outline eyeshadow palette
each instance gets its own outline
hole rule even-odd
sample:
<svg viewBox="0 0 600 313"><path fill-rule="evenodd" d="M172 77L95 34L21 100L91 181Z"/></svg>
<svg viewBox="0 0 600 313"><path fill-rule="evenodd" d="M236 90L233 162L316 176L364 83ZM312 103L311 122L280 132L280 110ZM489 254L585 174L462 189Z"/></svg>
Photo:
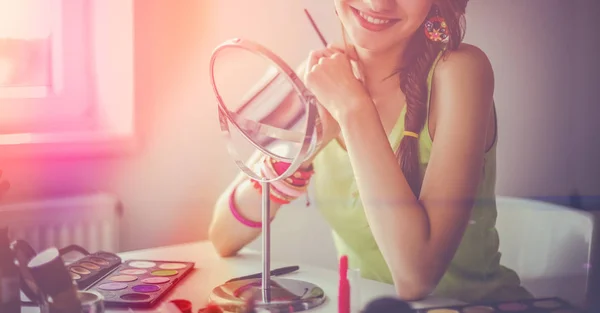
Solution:
<svg viewBox="0 0 600 313"><path fill-rule="evenodd" d="M190 262L156 261L144 260L129 260L119 265L103 277L90 285L85 289L96 291L103 295L105 306L110 307L132 307L145 308L154 306L165 295L183 278L194 269L194 263Z"/></svg>
<svg viewBox="0 0 600 313"><path fill-rule="evenodd" d="M104 252L98 252L96 253L90 254L76 261L67 264L67 267L73 279L77 284L79 289L83 290L112 271L123 262L120 257L112 253Z"/></svg>
<svg viewBox="0 0 600 313"><path fill-rule="evenodd" d="M74 282L76 283L79 290L85 290L86 288L111 272L122 263L121 258L115 254L102 251L86 255L76 260L72 261L63 260ZM35 304L35 299L40 299L39 288L33 283L27 270L21 268L23 281L21 285L21 302L27 304ZM19 263L26 264L35 254L32 248L28 255L23 259L19 260Z"/></svg>
<svg viewBox="0 0 600 313"><path fill-rule="evenodd" d="M488 304L475 304L459 306L442 307L422 309L415 310L418 313L582 313L586 312L574 307L564 300L557 298L543 298L541 299L530 299L511 302L507 302Z"/></svg>

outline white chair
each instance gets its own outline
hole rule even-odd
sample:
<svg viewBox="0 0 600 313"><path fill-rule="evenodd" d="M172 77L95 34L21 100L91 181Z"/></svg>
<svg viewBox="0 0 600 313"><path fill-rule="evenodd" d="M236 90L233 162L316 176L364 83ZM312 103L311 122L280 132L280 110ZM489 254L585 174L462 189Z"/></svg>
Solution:
<svg viewBox="0 0 600 313"><path fill-rule="evenodd" d="M498 218L496 224L500 239L501 264L515 270L520 276L523 286L537 297L558 296L578 306L585 306L588 299L592 258L592 244L594 232L594 217L591 213L575 210L564 206L533 200L508 197L497 197Z"/></svg>

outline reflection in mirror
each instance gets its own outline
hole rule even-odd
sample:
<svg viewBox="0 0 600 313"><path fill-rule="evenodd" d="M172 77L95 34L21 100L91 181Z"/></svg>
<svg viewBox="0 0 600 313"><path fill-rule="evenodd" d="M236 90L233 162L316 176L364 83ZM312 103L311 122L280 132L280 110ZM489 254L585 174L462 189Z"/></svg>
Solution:
<svg viewBox="0 0 600 313"><path fill-rule="evenodd" d="M243 164L236 164L243 169L245 167L252 171L255 175L260 177L264 177L260 171L256 166L255 162L258 161L252 157L256 150L256 148L252 142L248 140L245 134L241 132L239 128L231 124L231 122L225 119L224 122L226 122L229 130L229 137L230 142L228 146L229 154L237 156L234 158L236 162L243 162Z"/></svg>
<svg viewBox="0 0 600 313"><path fill-rule="evenodd" d="M214 63L214 83L222 102L235 125L229 124L231 132L234 128L238 128L244 132L236 135L243 136L235 140L234 147L241 152L242 141L244 135L254 144L262 147L278 158L286 160L294 159L298 154L302 146L307 120L305 113L305 105L295 90L291 80L276 67L273 62L254 52L242 48L230 47L220 52Z"/></svg>

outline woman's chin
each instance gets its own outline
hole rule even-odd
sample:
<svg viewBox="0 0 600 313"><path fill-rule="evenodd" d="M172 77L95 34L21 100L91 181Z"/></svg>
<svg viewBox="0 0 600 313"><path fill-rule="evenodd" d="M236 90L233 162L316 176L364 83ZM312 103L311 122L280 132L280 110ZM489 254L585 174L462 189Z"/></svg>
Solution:
<svg viewBox="0 0 600 313"><path fill-rule="evenodd" d="M390 47L386 44L382 44L381 42L374 41L371 39L364 39L358 38L355 40L353 40L353 44L356 48L368 51L373 53L386 51Z"/></svg>
<svg viewBox="0 0 600 313"><path fill-rule="evenodd" d="M384 36L379 36L371 34L368 34L359 30L356 30L349 33L349 38L353 45L357 48L374 52L384 51L390 48L390 39L384 38Z"/></svg>
<svg viewBox="0 0 600 313"><path fill-rule="evenodd" d="M367 39L367 36L350 36L351 42L357 49L370 54L385 54L392 53L397 50L402 46L402 42L394 42L392 38L374 38L374 35Z"/></svg>

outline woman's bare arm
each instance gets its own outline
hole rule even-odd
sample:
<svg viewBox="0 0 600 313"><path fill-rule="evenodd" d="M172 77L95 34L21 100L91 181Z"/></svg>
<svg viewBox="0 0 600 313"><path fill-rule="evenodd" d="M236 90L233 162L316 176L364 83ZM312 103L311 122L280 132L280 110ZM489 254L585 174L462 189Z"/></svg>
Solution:
<svg viewBox="0 0 600 313"><path fill-rule="evenodd" d="M235 255L238 251L251 242L256 239L261 232L261 228L252 228L242 224L233 216L229 206L229 200L232 190L237 187L235 194L235 202L238 212L244 217L249 220L256 221L261 221L262 214L261 210L262 204L262 197L260 192L253 187L252 183L244 173L240 173L219 197L215 205L213 217L209 229L209 239L213 244L219 255L226 257ZM289 119L289 109L300 107L299 97L290 96L286 98L285 102L279 105L278 110L269 115L268 120L264 122L270 125L283 128ZM282 205L272 202L270 207L271 219L276 215ZM248 161L246 164L253 164L257 162L261 159L261 153L257 151ZM302 78L305 66L306 66L304 61L299 67L296 73Z"/></svg>

